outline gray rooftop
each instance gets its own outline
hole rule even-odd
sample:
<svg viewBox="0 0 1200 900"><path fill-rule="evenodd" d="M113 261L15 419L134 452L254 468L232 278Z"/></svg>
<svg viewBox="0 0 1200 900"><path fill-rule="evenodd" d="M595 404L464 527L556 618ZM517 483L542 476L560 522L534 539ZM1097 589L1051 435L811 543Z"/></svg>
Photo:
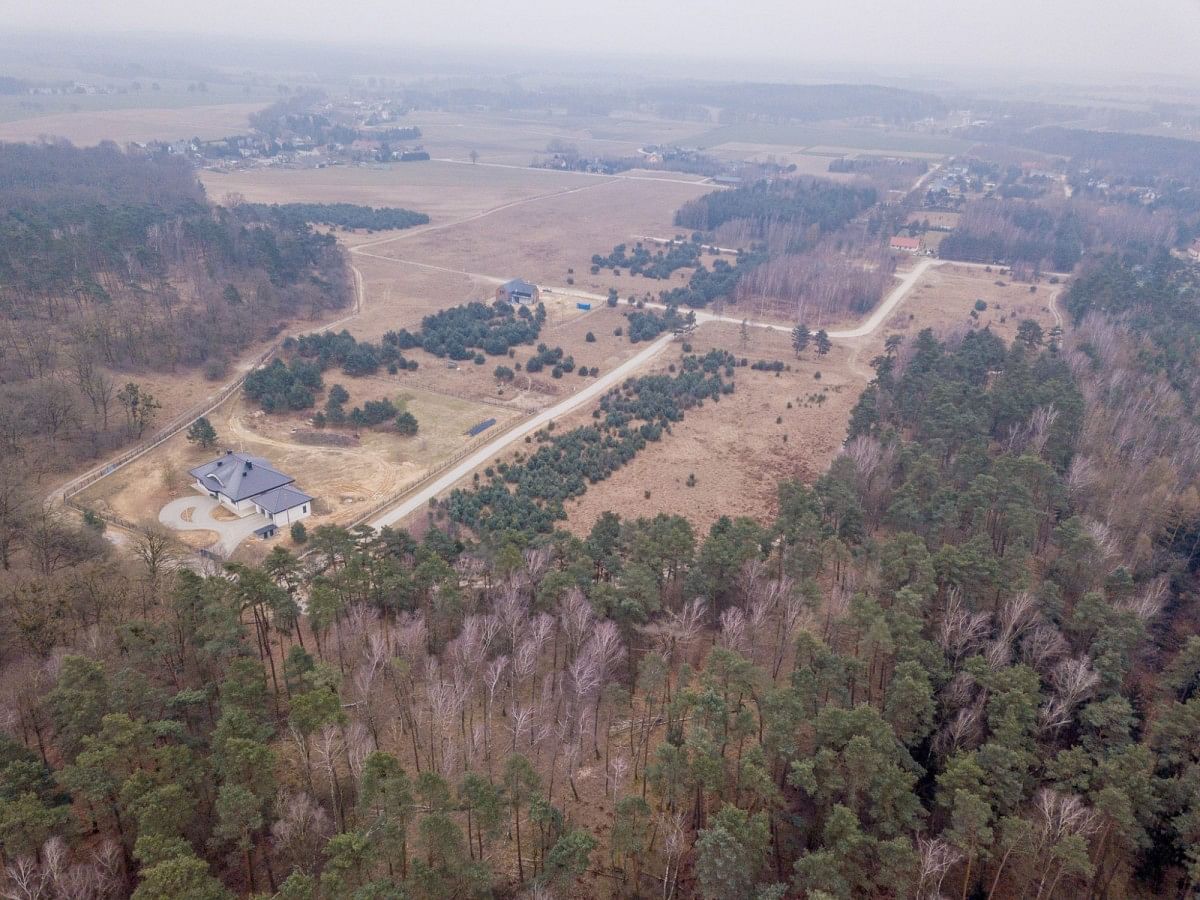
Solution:
<svg viewBox="0 0 1200 900"><path fill-rule="evenodd" d="M254 497L254 502L268 513L277 514L312 501L312 496L290 486L283 486Z"/></svg>
<svg viewBox="0 0 1200 900"><path fill-rule="evenodd" d="M228 450L223 456L190 470L189 473L208 489L222 494L234 502L254 497L292 483L294 479L273 468L265 459Z"/></svg>
<svg viewBox="0 0 1200 900"><path fill-rule="evenodd" d="M517 293L526 294L532 296L537 289L535 285L520 278L510 280L501 286L502 290L508 293Z"/></svg>

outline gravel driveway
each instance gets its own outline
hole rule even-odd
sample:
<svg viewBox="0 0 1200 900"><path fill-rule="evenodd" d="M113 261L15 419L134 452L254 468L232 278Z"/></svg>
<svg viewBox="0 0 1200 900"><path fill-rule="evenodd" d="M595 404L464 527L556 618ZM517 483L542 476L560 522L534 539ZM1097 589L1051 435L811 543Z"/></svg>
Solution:
<svg viewBox="0 0 1200 900"><path fill-rule="evenodd" d="M252 535L255 530L269 523L265 516L257 513L246 517L230 520L215 519L211 513L220 505L218 501L208 496L195 495L171 501L161 509L158 520L167 527L181 531L209 530L219 535L216 544L209 548L227 557L232 554L239 544Z"/></svg>

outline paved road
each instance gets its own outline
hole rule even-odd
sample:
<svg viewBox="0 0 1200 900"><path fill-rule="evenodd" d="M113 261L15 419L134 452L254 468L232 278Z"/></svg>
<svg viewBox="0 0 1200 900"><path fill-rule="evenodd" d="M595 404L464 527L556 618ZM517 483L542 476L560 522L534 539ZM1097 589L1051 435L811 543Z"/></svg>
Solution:
<svg viewBox="0 0 1200 900"><path fill-rule="evenodd" d="M370 521L371 527L378 528L399 522L415 511L428 505L430 498L437 496L503 451L507 446L540 428L552 420L561 418L588 401L598 397L630 376L664 350L674 337L668 333L658 338L639 353L610 372L597 379L584 388L505 433L462 460L433 481L413 493L392 508Z"/></svg>
<svg viewBox="0 0 1200 900"><path fill-rule="evenodd" d="M212 514L219 504L214 498L198 495L172 500L161 509L159 516L159 522L171 529L182 531L214 531L218 536L218 542L211 548L227 558L240 543L250 537L256 529L269 523L266 517L258 514L231 520L214 518ZM192 511L188 519L183 518L189 509Z"/></svg>

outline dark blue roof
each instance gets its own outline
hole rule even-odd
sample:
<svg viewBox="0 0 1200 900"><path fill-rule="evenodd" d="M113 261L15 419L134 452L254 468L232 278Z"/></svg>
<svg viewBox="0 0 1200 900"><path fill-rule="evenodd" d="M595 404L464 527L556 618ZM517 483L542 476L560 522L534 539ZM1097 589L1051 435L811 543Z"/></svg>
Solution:
<svg viewBox="0 0 1200 900"><path fill-rule="evenodd" d="M276 470L264 459L230 451L217 459L192 469L188 472L204 485L208 490L222 494L235 503L292 483L294 479Z"/></svg>
<svg viewBox="0 0 1200 900"><path fill-rule="evenodd" d="M312 501L312 497L301 491L289 486L284 486L269 491L253 498L253 502L267 512L275 514L297 507Z"/></svg>

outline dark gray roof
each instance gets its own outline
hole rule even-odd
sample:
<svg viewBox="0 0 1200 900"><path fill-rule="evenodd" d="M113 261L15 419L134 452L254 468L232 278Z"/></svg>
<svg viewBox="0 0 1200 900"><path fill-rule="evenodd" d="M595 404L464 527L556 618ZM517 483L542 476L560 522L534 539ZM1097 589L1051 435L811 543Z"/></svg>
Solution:
<svg viewBox="0 0 1200 900"><path fill-rule="evenodd" d="M312 501L312 497L301 491L289 486L283 486L269 491L253 498L254 503L269 513L276 514Z"/></svg>
<svg viewBox="0 0 1200 900"><path fill-rule="evenodd" d="M510 294L517 293L532 296L537 289L536 285L522 279L512 279L501 286L502 290Z"/></svg>
<svg viewBox="0 0 1200 900"><path fill-rule="evenodd" d="M188 472L209 489L222 494L235 503L292 483L294 479L273 468L265 459L234 452L228 452L215 460L192 469Z"/></svg>

